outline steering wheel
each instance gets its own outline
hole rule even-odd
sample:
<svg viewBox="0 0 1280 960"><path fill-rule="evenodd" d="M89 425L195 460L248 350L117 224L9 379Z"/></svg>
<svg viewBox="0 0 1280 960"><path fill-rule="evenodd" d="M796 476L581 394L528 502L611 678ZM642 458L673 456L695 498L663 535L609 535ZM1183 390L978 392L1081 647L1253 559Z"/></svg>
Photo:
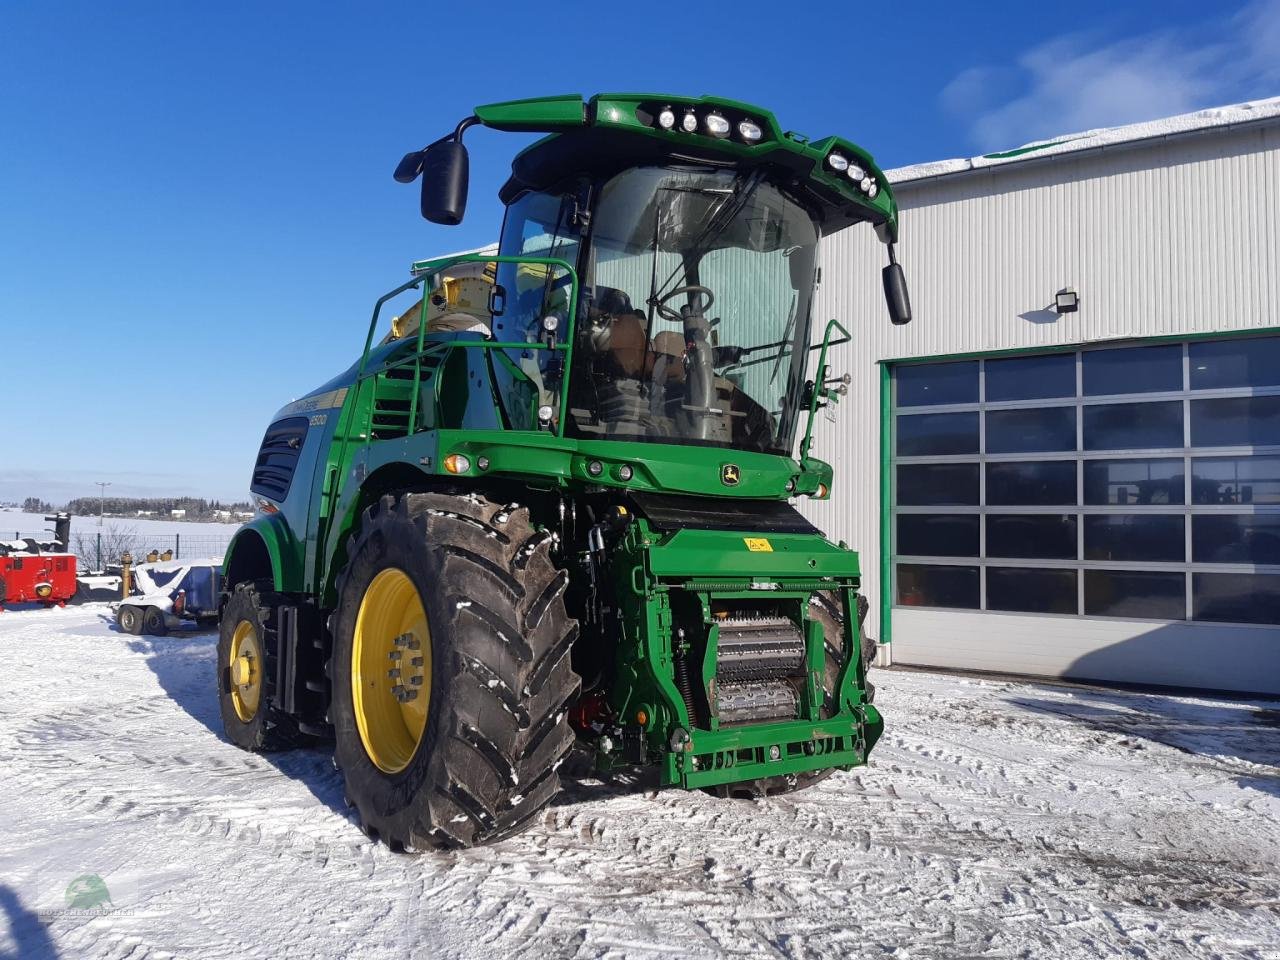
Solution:
<svg viewBox="0 0 1280 960"><path fill-rule="evenodd" d="M686 285L674 289L657 300L654 306L658 314L665 319L672 322L682 322L683 318L681 314L666 305L671 300L683 294L696 294L704 301L698 307L697 312L705 314L715 302L714 294L708 287L700 285Z"/></svg>

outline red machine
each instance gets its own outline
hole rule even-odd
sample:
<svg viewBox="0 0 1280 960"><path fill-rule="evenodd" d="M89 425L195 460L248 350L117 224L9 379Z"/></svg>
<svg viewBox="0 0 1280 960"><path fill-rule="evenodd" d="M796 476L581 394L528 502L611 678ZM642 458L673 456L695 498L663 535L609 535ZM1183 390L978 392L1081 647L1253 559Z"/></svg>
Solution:
<svg viewBox="0 0 1280 960"><path fill-rule="evenodd" d="M69 517L65 515L45 518L56 522L56 541L51 544L43 544L33 539L0 542L0 611L7 604L27 602L41 602L47 607L55 605L62 606L77 593L76 557L65 551L69 528Z"/></svg>

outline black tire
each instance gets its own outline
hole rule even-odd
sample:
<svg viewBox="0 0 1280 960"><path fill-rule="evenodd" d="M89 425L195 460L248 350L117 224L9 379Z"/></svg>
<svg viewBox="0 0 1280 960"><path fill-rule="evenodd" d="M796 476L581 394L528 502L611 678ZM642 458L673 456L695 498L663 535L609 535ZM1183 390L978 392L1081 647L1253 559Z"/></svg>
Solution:
<svg viewBox="0 0 1280 960"><path fill-rule="evenodd" d="M819 712L822 718L828 717L837 711L836 699L839 676L845 660L840 639L843 635L844 618L839 596L827 590L813 595L810 600L810 615L822 624L826 657L824 675L824 703ZM810 787L832 775L834 768L793 774L779 775L706 788L708 793L724 798L753 799L790 793ZM867 645L870 641L870 656L874 657L875 643L862 636L862 653L864 668L869 662ZM874 689L868 681L867 688L869 697L874 696ZM859 626L864 615L859 603Z"/></svg>
<svg viewBox="0 0 1280 960"><path fill-rule="evenodd" d="M163 636L167 634L167 626L163 612L158 607L150 606L145 608L142 615L143 625L143 632L155 636Z"/></svg>
<svg viewBox="0 0 1280 960"><path fill-rule="evenodd" d="M458 848L496 841L525 829L561 788L557 769L575 741L566 714L581 685L568 656L579 629L566 613L563 596L569 577L549 559L550 535L533 529L526 507L503 506L477 496L418 493L384 497L366 510L348 548L349 561L338 582L339 605L331 621L335 649L330 666L336 763L343 774L347 799L356 808L365 831L397 849ZM372 763L357 725L352 688L354 633L361 602L375 575L390 567L404 572L415 586L430 628L430 692L425 730L406 766L392 774Z"/></svg>
<svg viewBox="0 0 1280 960"><path fill-rule="evenodd" d="M140 635L143 630L143 616L141 610L135 606L129 605L122 605L117 610L117 624L123 632L133 635Z"/></svg>
<svg viewBox="0 0 1280 960"><path fill-rule="evenodd" d="M238 583L223 608L220 620L216 667L220 711L225 733L232 743L250 752L267 752L292 748L306 744L310 739L300 733L294 719L271 706L275 688L276 666L273 597L263 586L250 582ZM230 658L235 630L241 621L249 621L263 646L262 680L257 708L247 720L239 716L232 695Z"/></svg>

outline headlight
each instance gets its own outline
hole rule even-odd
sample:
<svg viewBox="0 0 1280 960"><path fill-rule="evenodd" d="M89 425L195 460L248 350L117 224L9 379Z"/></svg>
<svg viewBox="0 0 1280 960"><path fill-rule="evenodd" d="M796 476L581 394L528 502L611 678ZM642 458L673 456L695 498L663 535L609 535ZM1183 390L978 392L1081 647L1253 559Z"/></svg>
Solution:
<svg viewBox="0 0 1280 960"><path fill-rule="evenodd" d="M860 188L865 192L869 192L873 182L869 176L864 176L860 182Z"/></svg>
<svg viewBox="0 0 1280 960"><path fill-rule="evenodd" d="M443 465L448 473L461 474L468 472L471 468L471 464L469 458L461 454L453 453L445 457Z"/></svg>
<svg viewBox="0 0 1280 960"><path fill-rule="evenodd" d="M847 174L850 179L856 183L859 183L866 175L864 170L858 164L851 164L847 170Z"/></svg>
<svg viewBox="0 0 1280 960"><path fill-rule="evenodd" d="M681 127L687 133L694 133L697 129L697 119L695 114L691 111L685 113L681 121Z"/></svg>
<svg viewBox="0 0 1280 960"><path fill-rule="evenodd" d="M710 113L706 115L704 122L708 134L716 138L723 138L728 136L730 131L730 125L727 119L720 115L715 113Z"/></svg>
<svg viewBox="0 0 1280 960"><path fill-rule="evenodd" d="M738 125L738 131L743 140L749 143L756 143L762 139L762 131L759 125L752 121L748 120L743 120Z"/></svg>
<svg viewBox="0 0 1280 960"><path fill-rule="evenodd" d="M849 164L847 158L838 153L833 153L828 155L827 159L827 163L830 168L838 172L843 172L848 168Z"/></svg>
<svg viewBox="0 0 1280 960"><path fill-rule="evenodd" d="M870 198L875 198L878 193L878 184L873 180L867 192Z"/></svg>
<svg viewBox="0 0 1280 960"><path fill-rule="evenodd" d="M664 108L660 113L658 117L658 123L661 128L665 130L670 130L674 127L676 119L673 111L669 108Z"/></svg>

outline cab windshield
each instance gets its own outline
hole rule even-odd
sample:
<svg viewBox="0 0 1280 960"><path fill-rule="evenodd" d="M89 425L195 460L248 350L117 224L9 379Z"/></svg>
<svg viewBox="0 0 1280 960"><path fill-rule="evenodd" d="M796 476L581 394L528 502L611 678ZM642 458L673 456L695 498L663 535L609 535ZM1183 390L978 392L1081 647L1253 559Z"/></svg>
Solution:
<svg viewBox="0 0 1280 960"><path fill-rule="evenodd" d="M756 173L698 169L635 168L604 183L593 214L570 382L568 429L572 435L726 447L783 454L791 452L808 343L809 310L818 231L804 209Z"/></svg>

